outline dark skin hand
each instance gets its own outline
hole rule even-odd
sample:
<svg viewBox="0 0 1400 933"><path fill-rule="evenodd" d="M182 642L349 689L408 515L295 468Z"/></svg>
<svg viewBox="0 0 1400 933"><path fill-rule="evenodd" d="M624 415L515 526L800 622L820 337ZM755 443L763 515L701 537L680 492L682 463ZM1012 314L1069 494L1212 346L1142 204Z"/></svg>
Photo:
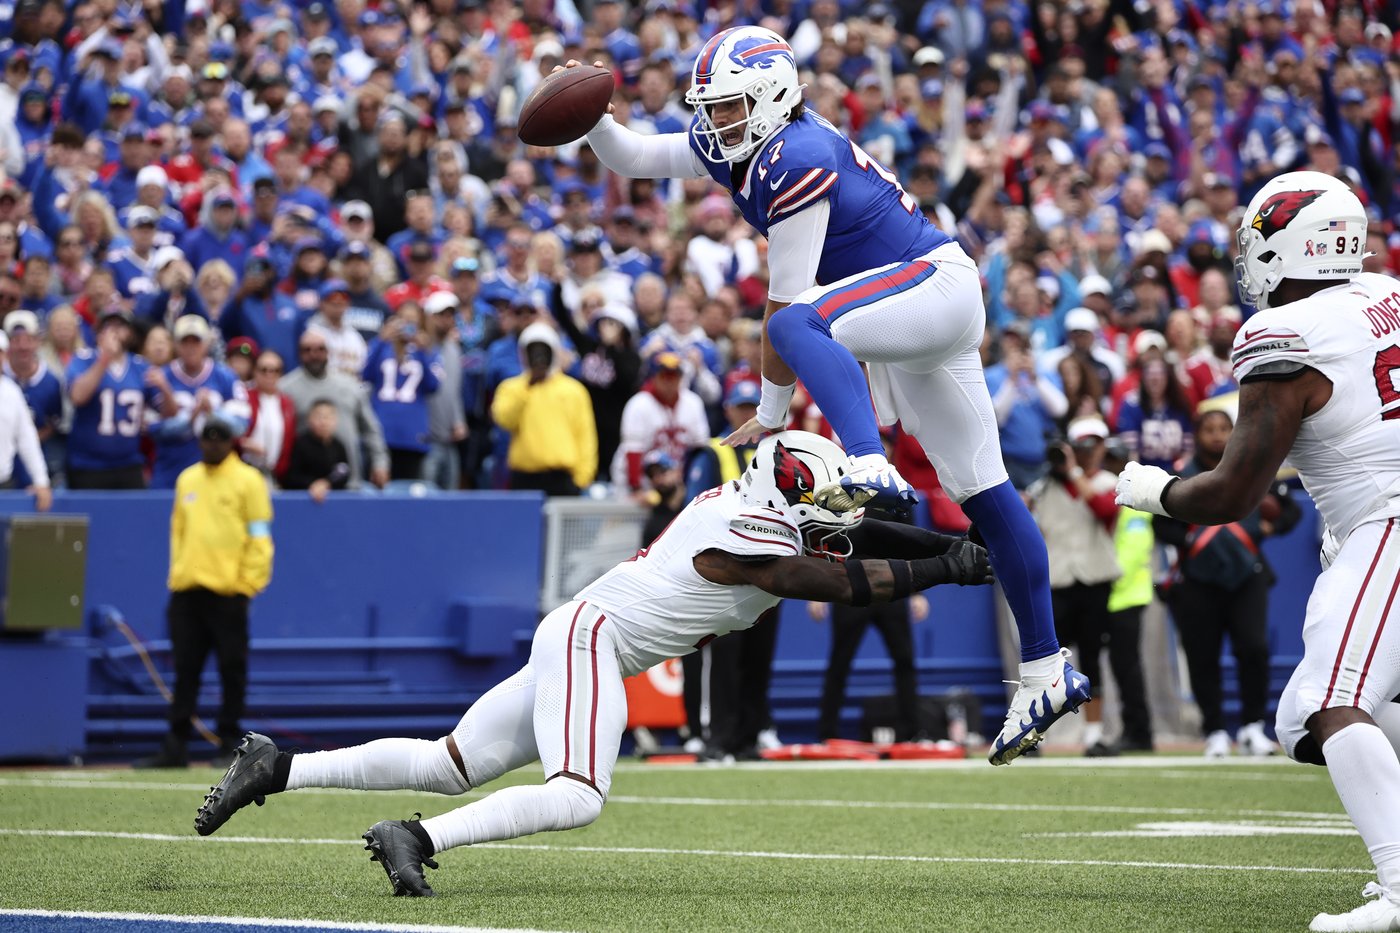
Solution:
<svg viewBox="0 0 1400 933"><path fill-rule="evenodd" d="M1163 497L1163 505L1172 517L1196 524L1222 524L1240 520L1255 509L1269 490L1276 473L1294 443L1304 419L1318 412L1331 398L1333 385L1322 373L1309 367L1296 377L1285 380L1248 380L1241 386L1239 416L1219 465L1213 470L1172 483ZM1322 710L1309 717L1306 726L1319 748L1335 733L1353 723L1375 723L1367 713L1355 707L1337 707Z"/></svg>

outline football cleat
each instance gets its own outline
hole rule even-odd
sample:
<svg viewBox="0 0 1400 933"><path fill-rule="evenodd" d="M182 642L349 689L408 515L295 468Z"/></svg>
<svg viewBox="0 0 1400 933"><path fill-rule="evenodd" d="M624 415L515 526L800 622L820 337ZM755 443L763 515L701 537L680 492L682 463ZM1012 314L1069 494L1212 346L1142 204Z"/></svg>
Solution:
<svg viewBox="0 0 1400 933"><path fill-rule="evenodd" d="M1374 881L1366 885L1362 893L1363 897L1376 899L1342 915L1321 913L1314 917L1308 929L1314 933L1384 933L1388 931L1400 931L1400 905L1391 899L1390 891Z"/></svg>
<svg viewBox="0 0 1400 933"><path fill-rule="evenodd" d="M251 803L261 806L265 803L265 795L274 792L274 766L278 753L275 743L266 736L249 731L234 750L232 762L218 784L211 788L195 817L195 828L200 835L207 836L216 831L236 812Z"/></svg>
<svg viewBox="0 0 1400 933"><path fill-rule="evenodd" d="M919 501L916 492L898 473L892 465L887 463L877 466L857 467L838 481L820 486L813 492L813 500L816 505L838 513L853 511L871 503L892 508L906 508Z"/></svg>
<svg viewBox="0 0 1400 933"><path fill-rule="evenodd" d="M1232 750L1231 741L1228 733L1224 730L1216 730L1208 735L1205 742L1204 755L1207 759L1223 759L1229 756Z"/></svg>
<svg viewBox="0 0 1400 933"><path fill-rule="evenodd" d="M1277 754L1278 748L1276 744L1268 738L1264 731L1264 724L1261 720L1242 726L1237 734L1237 743L1241 754L1254 757L1267 757Z"/></svg>
<svg viewBox="0 0 1400 933"><path fill-rule="evenodd" d="M440 866L425 852L418 837L408 826L408 820L386 820L375 824L362 835L371 860L381 863L391 883L395 896L433 897L435 893L425 879L423 865L436 869Z"/></svg>
<svg viewBox="0 0 1400 933"><path fill-rule="evenodd" d="M1003 728L993 743L989 759L994 766L1007 764L1038 744L1044 737L1049 727L1065 714L1075 711L1092 697L1089 679L1075 670L1066 659L1062 672L1052 682L1033 684L1023 680L1019 684L1011 702ZM1061 649L1061 657L1067 658L1069 653L1067 649Z"/></svg>

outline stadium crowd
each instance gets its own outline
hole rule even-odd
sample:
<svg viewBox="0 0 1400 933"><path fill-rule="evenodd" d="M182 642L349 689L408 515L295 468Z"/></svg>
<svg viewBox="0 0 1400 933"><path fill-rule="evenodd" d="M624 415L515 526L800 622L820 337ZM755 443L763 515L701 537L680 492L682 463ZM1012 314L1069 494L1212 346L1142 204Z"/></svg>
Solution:
<svg viewBox="0 0 1400 933"><path fill-rule="evenodd" d="M752 2L505 0L207 2L18 0L0 18L0 310L7 347L4 366L29 402L53 485L92 488L167 487L198 456L197 427L215 410L246 424L241 453L283 487L328 490L422 479L445 488L511 486L571 495L602 482L621 495L645 492L644 458L656 450L713 478L733 470L723 459L692 457L754 404L767 249L712 181L622 180L603 169L586 143L545 150L523 145L513 132L521 102L543 75L568 58L604 62L617 73L617 119L642 132L683 132L689 116L677 103L701 44L719 29L756 22L789 36L806 80L808 104L896 175L915 206L957 237L982 269L988 317L985 358L1009 472L1021 488L1047 473L1047 452L1075 418L1098 414L1135 459L1168 467L1190 460L1197 405L1232 388L1228 349L1244 318L1230 269L1241 204L1274 173L1308 167L1346 178L1371 211L1368 271L1395 271L1400 58L1383 2L1120 2ZM825 428L799 391L793 425ZM957 510L934 494L936 523L958 527ZM37 484L18 461L9 483ZM921 458L916 444L896 444L901 458ZM903 460L904 475L937 479Z"/></svg>

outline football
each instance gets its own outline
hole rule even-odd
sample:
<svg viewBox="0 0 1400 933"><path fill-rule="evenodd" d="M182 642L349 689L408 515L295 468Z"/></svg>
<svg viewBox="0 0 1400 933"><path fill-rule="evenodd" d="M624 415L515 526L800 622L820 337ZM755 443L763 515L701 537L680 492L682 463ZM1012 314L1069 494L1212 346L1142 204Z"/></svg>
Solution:
<svg viewBox="0 0 1400 933"><path fill-rule="evenodd" d="M517 130L519 138L528 145L556 146L576 141L592 128L607 110L615 88L615 78L610 70L591 65L582 65L552 73L543 79L522 105Z"/></svg>

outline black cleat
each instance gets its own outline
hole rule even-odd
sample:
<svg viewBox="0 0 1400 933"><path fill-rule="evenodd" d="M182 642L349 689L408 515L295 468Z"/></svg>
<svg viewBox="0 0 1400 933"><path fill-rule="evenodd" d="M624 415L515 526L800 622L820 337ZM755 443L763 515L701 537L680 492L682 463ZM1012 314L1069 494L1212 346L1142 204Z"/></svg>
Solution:
<svg viewBox="0 0 1400 933"><path fill-rule="evenodd" d="M261 806L265 803L265 795L274 792L274 766L278 753L275 743L266 736L249 731L234 750L232 762L218 784L211 789L195 818L195 828L200 835L207 836L216 831L236 812L251 803Z"/></svg>
<svg viewBox="0 0 1400 933"><path fill-rule="evenodd" d="M371 852L370 859L382 864L397 896L432 897L436 894L426 881L423 865L436 869L440 866L426 852L417 835L408 828L408 820L386 820L376 824L363 834L366 844L365 849Z"/></svg>

